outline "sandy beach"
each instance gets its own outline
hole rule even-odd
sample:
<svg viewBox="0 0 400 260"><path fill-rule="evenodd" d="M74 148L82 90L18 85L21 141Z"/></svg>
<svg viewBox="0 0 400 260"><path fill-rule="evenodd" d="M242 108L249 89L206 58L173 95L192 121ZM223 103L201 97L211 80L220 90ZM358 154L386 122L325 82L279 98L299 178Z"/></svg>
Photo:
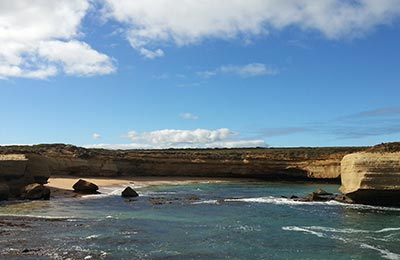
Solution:
<svg viewBox="0 0 400 260"><path fill-rule="evenodd" d="M181 185L195 183L216 183L237 181L244 182L250 182L255 180L249 179L225 178L215 178L177 177L142 177L120 178L104 178L94 177L82 178L67 176L65 177L52 177L48 179L48 184L46 184L51 190L51 196L54 197L77 196L75 192L74 194L72 186L80 179L83 179L87 181L91 182L99 186L99 188L103 187L118 186L137 186L144 187L148 186L169 185Z"/></svg>

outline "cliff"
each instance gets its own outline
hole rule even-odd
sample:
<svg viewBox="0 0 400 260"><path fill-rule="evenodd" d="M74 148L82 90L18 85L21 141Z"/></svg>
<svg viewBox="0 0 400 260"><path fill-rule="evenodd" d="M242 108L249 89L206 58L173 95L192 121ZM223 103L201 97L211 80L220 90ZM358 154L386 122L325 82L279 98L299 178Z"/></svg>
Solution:
<svg viewBox="0 0 400 260"><path fill-rule="evenodd" d="M6 199L9 197L18 197L21 192L21 188L29 184L34 183L45 184L50 175L50 171L47 162L47 158L43 156L29 153L30 154L0 154L0 199Z"/></svg>
<svg viewBox="0 0 400 260"><path fill-rule="evenodd" d="M42 160L36 166L42 165L46 177L48 172L55 175L98 176L171 176L222 177L241 177L290 180L329 179L339 180L340 174L340 162L344 155L365 149L352 147L336 148L265 148L243 149L180 149L158 150L119 150L87 149L70 145L56 144L52 145L20 146L12 146L0 147L0 154L28 154L36 156L35 161Z"/></svg>
<svg viewBox="0 0 400 260"><path fill-rule="evenodd" d="M341 162L341 180L342 184L340 191L357 203L377 205L400 205L400 143L390 143L388 144L382 144L369 149L367 151L346 155Z"/></svg>

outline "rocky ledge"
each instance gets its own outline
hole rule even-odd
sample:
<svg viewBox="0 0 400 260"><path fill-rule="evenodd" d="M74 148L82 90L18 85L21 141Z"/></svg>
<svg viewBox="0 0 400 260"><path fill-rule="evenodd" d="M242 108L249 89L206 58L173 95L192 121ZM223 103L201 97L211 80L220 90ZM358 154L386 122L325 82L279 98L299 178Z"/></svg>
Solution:
<svg viewBox="0 0 400 260"><path fill-rule="evenodd" d="M373 205L396 206L400 206L400 143L390 143L379 145L365 151L346 155L341 162L341 180L342 184L340 191L357 203Z"/></svg>
<svg viewBox="0 0 400 260"><path fill-rule="evenodd" d="M36 183L38 185L46 184L50 175L50 171L45 157L35 154L0 154L0 200L11 198L21 198L26 191L25 186Z"/></svg>

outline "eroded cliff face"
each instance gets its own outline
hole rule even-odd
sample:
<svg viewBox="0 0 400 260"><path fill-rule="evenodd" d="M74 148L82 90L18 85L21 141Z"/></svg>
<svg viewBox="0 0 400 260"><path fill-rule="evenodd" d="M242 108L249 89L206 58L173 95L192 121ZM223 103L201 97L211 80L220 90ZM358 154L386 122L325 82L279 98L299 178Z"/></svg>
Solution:
<svg viewBox="0 0 400 260"><path fill-rule="evenodd" d="M322 180L340 181L340 162L344 155L362 150L364 148L282 148L228 149L136 150L116 150L90 149L61 144L52 145L20 146L0 147L0 184L0 197L8 192L13 196L18 196L22 186L32 183L45 184L49 176L85 176L108 177L135 176L228 177L249 178L257 178L271 180L296 180L311 181Z"/></svg>
<svg viewBox="0 0 400 260"><path fill-rule="evenodd" d="M346 155L341 162L341 180L342 184L340 191L349 197L354 201L359 203L377 205L400 205L400 152L361 152L357 153Z"/></svg>
<svg viewBox="0 0 400 260"><path fill-rule="evenodd" d="M344 155L364 149L362 148L270 148L248 149L202 149L140 150L116 151L97 149L86 149L69 145L58 144L54 145L44 145L0 148L0 153L17 153L30 154L32 160L28 160L28 173L33 162L38 162L34 168L39 169L42 174L31 174L35 179L40 181L40 176L56 175L91 176L184 176L207 177L239 177L287 180L315 180L322 179L339 181L340 173L340 162Z"/></svg>
<svg viewBox="0 0 400 260"><path fill-rule="evenodd" d="M18 197L21 192L21 188L29 184L34 183L45 184L50 175L50 171L48 167L47 159L46 157L34 154L11 154L1 155L0 153L0 199L6 199L10 197Z"/></svg>

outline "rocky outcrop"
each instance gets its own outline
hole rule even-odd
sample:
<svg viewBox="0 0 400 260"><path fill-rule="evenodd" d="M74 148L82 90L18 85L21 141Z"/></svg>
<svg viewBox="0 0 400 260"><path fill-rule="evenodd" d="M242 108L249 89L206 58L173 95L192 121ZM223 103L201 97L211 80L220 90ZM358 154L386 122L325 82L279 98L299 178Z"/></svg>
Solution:
<svg viewBox="0 0 400 260"><path fill-rule="evenodd" d="M121 196L127 198L133 197L137 197L140 195L137 192L130 187L127 187L122 191Z"/></svg>
<svg viewBox="0 0 400 260"><path fill-rule="evenodd" d="M82 194L96 194L100 193L98 191L99 187L96 184L80 179L73 185L74 192Z"/></svg>
<svg viewBox="0 0 400 260"><path fill-rule="evenodd" d="M50 189L41 184L37 183L33 183L33 184L26 185L26 186L22 188L20 197L23 199L32 200L41 200L39 199L49 200L50 198Z"/></svg>
<svg viewBox="0 0 400 260"><path fill-rule="evenodd" d="M25 155L17 154L9 154L7 155L0 155L0 183L2 187L2 199L6 199L10 197L17 197L20 195L20 191L23 186L29 183L26 177L26 168L28 160ZM8 194L6 193L8 189Z"/></svg>
<svg viewBox="0 0 400 260"><path fill-rule="evenodd" d="M354 201L358 203L376 205L400 205L400 152L375 152L372 150L368 152L362 152L346 155L341 162L341 178L342 184L340 191Z"/></svg>
<svg viewBox="0 0 400 260"><path fill-rule="evenodd" d="M51 173L49 167L48 158L46 157L35 154L26 154L26 158L28 159L26 167L26 171L25 174L26 178L30 178L30 181L41 184L46 184L48 179L49 178Z"/></svg>
<svg viewBox="0 0 400 260"><path fill-rule="evenodd" d="M35 154L0 154L0 184L2 188L3 192L1 193L5 194L5 185L7 186L9 192L8 196L0 196L0 200L6 197L20 198L22 188L27 185L33 183L43 184L47 183L47 180L50 175L50 171L48 167L47 158L43 156Z"/></svg>

